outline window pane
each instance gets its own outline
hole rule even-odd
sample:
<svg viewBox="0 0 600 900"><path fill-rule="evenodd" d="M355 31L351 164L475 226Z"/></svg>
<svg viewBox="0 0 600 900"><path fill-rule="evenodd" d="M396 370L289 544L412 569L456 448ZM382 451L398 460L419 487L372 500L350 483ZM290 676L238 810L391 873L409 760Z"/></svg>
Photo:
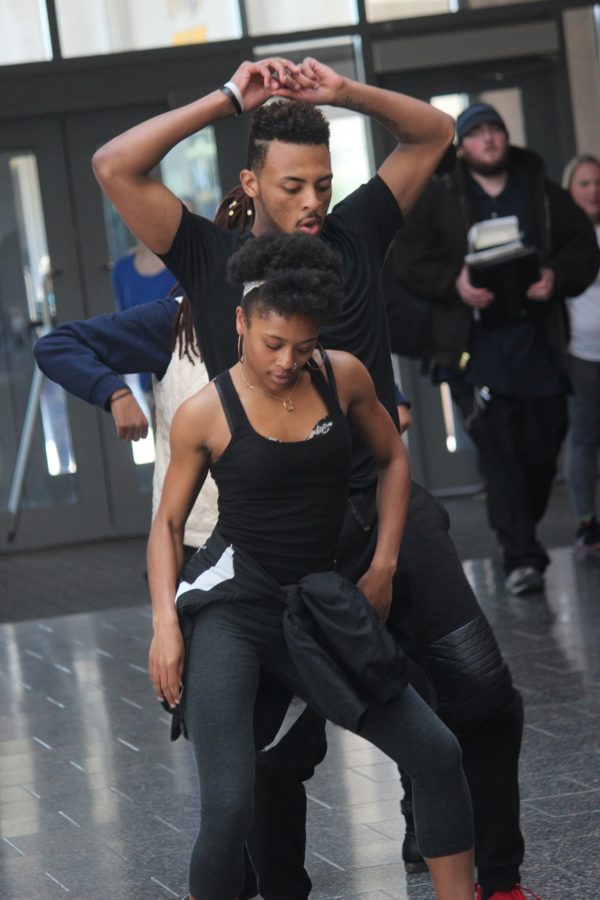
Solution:
<svg viewBox="0 0 600 900"><path fill-rule="evenodd" d="M480 8L498 6L505 6L507 5L525 2L532 2L532 0L463 0L462 4L462 8Z"/></svg>
<svg viewBox="0 0 600 900"><path fill-rule="evenodd" d="M15 2L4 0L0 4L0 65L49 60L52 56L45 2L41 0L19 0Z"/></svg>
<svg viewBox="0 0 600 900"><path fill-rule="evenodd" d="M58 20L62 54L69 57L217 41L241 36L238 0L85 0L55 0Z"/></svg>
<svg viewBox="0 0 600 900"><path fill-rule="evenodd" d="M333 177L332 206L343 199L356 188L370 178L371 174L369 138L367 119L362 115L348 111L341 112L338 108L323 107L323 112L330 118L331 138L330 142Z"/></svg>
<svg viewBox="0 0 600 900"><path fill-rule="evenodd" d="M161 179L175 194L190 205L194 212L212 220L222 197L222 192L218 172L216 140L213 128L209 126L181 142L169 152L160 165Z"/></svg>
<svg viewBox="0 0 600 900"><path fill-rule="evenodd" d="M340 25L355 24L358 20L355 0L304 0L303 4L294 0L280 0L276 4L270 0L246 0L249 34L267 34L332 27Z"/></svg>
<svg viewBox="0 0 600 900"><path fill-rule="evenodd" d="M458 11L459 0L366 0L365 4L367 19L372 22L437 14L451 13Z"/></svg>
<svg viewBox="0 0 600 900"><path fill-rule="evenodd" d="M60 387L36 375L32 352L32 343L40 332L40 322L50 324L54 316L55 305L36 161L34 154L26 153L0 153L0 420L2 424L0 431L0 503L6 507L18 458L18 448L27 429L26 409L30 398L33 404L31 417L32 433L31 440L22 457L27 466L20 507L41 507L76 502L76 467L65 395Z"/></svg>

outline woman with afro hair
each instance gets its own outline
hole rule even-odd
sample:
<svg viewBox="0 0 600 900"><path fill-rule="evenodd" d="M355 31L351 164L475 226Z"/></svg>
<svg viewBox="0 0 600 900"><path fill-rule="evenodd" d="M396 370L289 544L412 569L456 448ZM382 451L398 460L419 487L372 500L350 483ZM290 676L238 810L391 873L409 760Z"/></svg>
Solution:
<svg viewBox="0 0 600 900"><path fill-rule="evenodd" d="M243 888L244 844L252 821L255 759L253 709L261 666L325 717L372 741L413 778L417 839L429 866L438 900L473 900L472 813L457 740L407 683L402 655L384 625L391 601L392 583L404 523L397 517L409 488L409 472L397 429L378 399L369 373L355 357L339 350L325 354L318 344L320 325L336 318L343 296L340 261L335 251L305 235L265 235L246 242L230 260L229 279L243 286L243 298L235 316L240 360L179 407L171 427L171 458L149 540L148 565L154 633L149 656L149 672L158 700L178 710L195 756L200 785L200 828L190 857L190 900L235 900ZM373 560L356 587L334 572L336 547L344 517L349 483L353 433L363 439L378 467L378 536ZM183 568L183 530L187 514L209 470L219 487L219 517L214 533Z"/></svg>

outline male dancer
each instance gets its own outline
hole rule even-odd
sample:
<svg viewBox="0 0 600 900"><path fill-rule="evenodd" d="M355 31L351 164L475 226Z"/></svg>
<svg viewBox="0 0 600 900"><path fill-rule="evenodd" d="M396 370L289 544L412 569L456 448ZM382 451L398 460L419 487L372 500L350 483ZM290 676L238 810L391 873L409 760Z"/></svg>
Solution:
<svg viewBox="0 0 600 900"><path fill-rule="evenodd" d="M169 190L151 178L149 172L176 143L219 118L255 109L247 169L241 172L242 185L255 204L254 235L272 229L306 233L330 242L343 257L346 297L341 318L324 332L325 345L354 352L371 371L380 399L395 419L393 383L384 308L379 285L379 270L389 243L452 140L452 122L444 114L408 97L350 81L311 58L299 65L274 57L261 63L243 62L226 86L193 103L140 124L101 148L93 159L98 181L136 235L168 264L186 291L192 305L199 341L210 376L234 363L234 311L241 293L224 281L225 263L243 238L189 213ZM522 705L489 627L467 583L449 536L446 512L419 486L413 486L408 519L395 579L395 593L389 621L410 655L425 664L437 696L438 711L461 740L465 770L471 787L475 810L477 863L482 900L524 897L517 885L524 846L519 828L517 767L522 725ZM364 112L384 124L398 139L398 145L380 167L375 178L349 196L327 216L332 179L326 122L313 106L326 103ZM348 514L338 560L342 572L355 579L365 571L375 541L374 472L357 446ZM308 894L282 888L270 895L303 900ZM273 95L304 102L262 106ZM288 811L291 830L295 828L293 810Z"/></svg>

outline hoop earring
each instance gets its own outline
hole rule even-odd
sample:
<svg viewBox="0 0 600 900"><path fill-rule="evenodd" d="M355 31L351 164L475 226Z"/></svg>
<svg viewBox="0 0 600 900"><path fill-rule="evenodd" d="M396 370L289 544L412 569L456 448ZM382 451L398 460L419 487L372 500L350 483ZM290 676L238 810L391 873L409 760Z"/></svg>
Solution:
<svg viewBox="0 0 600 900"><path fill-rule="evenodd" d="M240 363L244 363L243 342L243 335L238 335L237 352Z"/></svg>
<svg viewBox="0 0 600 900"><path fill-rule="evenodd" d="M315 350L318 350L321 356L321 363L317 363L312 357L305 363L305 367L315 372L320 370L324 364L325 352L323 347L320 342L316 344Z"/></svg>

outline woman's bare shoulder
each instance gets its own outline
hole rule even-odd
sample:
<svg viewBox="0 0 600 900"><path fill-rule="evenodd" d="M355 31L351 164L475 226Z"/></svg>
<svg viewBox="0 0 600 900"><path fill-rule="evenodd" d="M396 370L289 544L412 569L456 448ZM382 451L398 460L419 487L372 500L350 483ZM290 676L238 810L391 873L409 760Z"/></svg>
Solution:
<svg viewBox="0 0 600 900"><path fill-rule="evenodd" d="M368 377L368 371L361 361L355 356L345 351L335 350L328 350L327 355L331 363L336 379Z"/></svg>
<svg viewBox="0 0 600 900"><path fill-rule="evenodd" d="M189 443L206 445L211 429L214 429L219 420L219 415L223 416L222 407L217 390L212 381L182 403L178 408L173 418L171 433L172 437L186 435Z"/></svg>

